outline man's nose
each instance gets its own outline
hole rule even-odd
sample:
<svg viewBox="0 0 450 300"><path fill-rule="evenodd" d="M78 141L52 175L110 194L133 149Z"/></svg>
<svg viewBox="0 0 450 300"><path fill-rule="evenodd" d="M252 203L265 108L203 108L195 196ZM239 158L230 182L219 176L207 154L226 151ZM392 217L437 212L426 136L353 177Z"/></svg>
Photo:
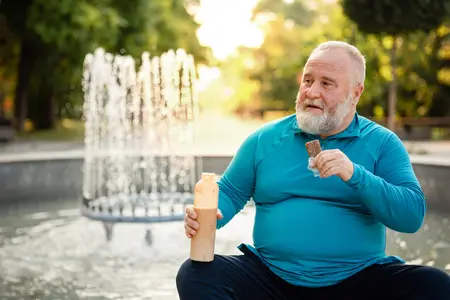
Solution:
<svg viewBox="0 0 450 300"><path fill-rule="evenodd" d="M309 99L315 99L320 98L320 90L319 83L315 82L314 82L307 91L307 93L306 94Z"/></svg>

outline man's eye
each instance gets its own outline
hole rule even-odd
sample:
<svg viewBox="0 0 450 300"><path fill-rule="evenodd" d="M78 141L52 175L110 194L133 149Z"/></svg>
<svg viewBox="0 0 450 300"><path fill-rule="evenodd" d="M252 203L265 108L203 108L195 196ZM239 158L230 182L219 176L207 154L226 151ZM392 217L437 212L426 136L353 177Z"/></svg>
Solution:
<svg viewBox="0 0 450 300"><path fill-rule="evenodd" d="M308 79L306 79L303 81L307 84L311 84L312 80Z"/></svg>
<svg viewBox="0 0 450 300"><path fill-rule="evenodd" d="M322 85L327 86L331 85L330 84L329 82L322 82Z"/></svg>

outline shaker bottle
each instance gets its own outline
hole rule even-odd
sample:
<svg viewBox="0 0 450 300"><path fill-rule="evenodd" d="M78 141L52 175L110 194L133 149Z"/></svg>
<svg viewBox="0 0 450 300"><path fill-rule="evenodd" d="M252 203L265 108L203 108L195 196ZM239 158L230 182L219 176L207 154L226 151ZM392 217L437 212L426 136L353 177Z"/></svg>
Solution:
<svg viewBox="0 0 450 300"><path fill-rule="evenodd" d="M199 225L197 232L191 239L190 252L190 259L194 261L206 262L210 262L214 260L214 254L216 230L217 219L218 201L219 187L215 180L215 173L202 173L201 178L195 186L194 197L194 209L197 215L197 221Z"/></svg>

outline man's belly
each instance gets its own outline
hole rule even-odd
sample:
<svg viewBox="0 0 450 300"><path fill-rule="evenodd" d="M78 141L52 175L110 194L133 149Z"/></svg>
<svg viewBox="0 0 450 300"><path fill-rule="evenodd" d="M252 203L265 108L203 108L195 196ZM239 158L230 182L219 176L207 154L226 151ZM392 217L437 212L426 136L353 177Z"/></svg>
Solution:
<svg viewBox="0 0 450 300"><path fill-rule="evenodd" d="M349 207L336 203L314 199L291 198L291 199L272 204L262 205L257 205L253 236L255 247L262 256L274 263L289 264L293 266L298 262L306 263L310 261L312 265L334 263L347 263L353 261L358 261L384 253L385 245L385 227L377 221L368 213L363 213Z"/></svg>

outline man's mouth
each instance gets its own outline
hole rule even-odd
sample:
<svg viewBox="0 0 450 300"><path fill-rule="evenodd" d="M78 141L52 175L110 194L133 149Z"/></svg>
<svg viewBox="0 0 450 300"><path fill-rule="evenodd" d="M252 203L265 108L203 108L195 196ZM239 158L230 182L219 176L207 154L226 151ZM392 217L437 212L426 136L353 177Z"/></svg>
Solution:
<svg viewBox="0 0 450 300"><path fill-rule="evenodd" d="M311 104L309 104L304 107L307 109L318 109L322 110L324 109L320 106Z"/></svg>

